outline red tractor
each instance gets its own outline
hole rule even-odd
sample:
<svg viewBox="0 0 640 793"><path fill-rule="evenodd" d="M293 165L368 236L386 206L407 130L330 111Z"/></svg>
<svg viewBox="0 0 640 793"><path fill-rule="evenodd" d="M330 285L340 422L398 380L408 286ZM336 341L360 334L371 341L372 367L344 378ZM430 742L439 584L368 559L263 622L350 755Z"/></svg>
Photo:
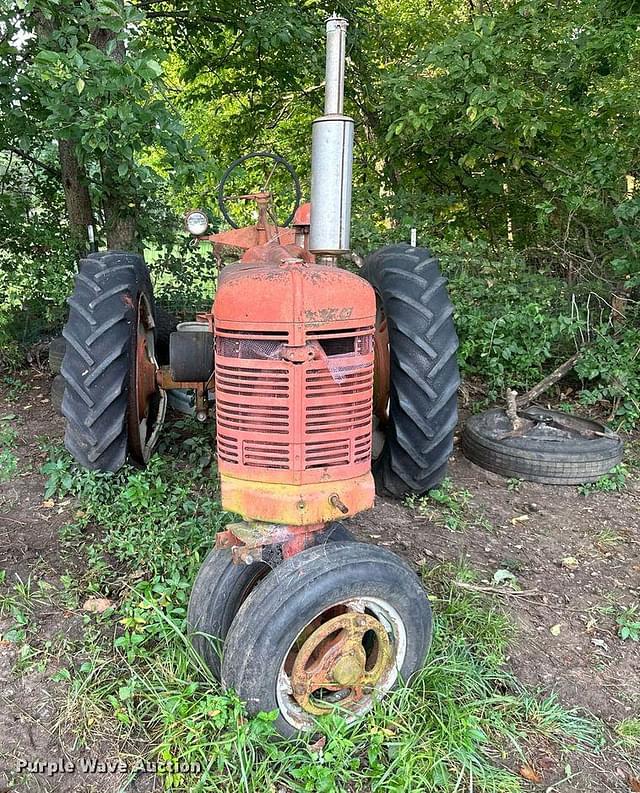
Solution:
<svg viewBox="0 0 640 793"><path fill-rule="evenodd" d="M170 389L193 389L198 420L207 421L214 409L222 507L240 517L219 534L196 579L189 602L188 623L193 643L214 674L243 698L250 713L278 709L277 729L285 735L313 727L315 718L336 709L349 720L367 711L374 701L424 665L433 626L428 600L414 572L390 551L356 541L339 521L373 507L375 491L396 497L428 491L442 480L452 448L458 379L452 308L436 259L425 249L395 244L369 256L358 275L337 265L349 252L353 120L342 113L347 20L328 19L325 113L313 123L311 200L279 223L267 179L258 191L227 197L224 178L220 188L221 209L232 228L206 238L207 216L198 210L189 213L186 224L196 237L244 251L240 260L221 269L213 308L171 335L169 366L160 366L156 356L155 309L150 279L141 256L115 251L92 254L81 263L64 333L67 344L62 370L65 381L66 446L78 462L91 469L116 471L128 458L146 464L159 436ZM257 224L238 229L227 209L230 197L257 204ZM298 204L301 190L289 164L261 151L258 157L291 173Z"/></svg>

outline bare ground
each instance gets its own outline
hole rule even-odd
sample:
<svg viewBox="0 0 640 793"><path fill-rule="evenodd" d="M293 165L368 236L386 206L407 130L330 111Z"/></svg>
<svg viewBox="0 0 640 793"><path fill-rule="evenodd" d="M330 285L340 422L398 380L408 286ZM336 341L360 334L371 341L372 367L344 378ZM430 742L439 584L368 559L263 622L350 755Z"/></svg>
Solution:
<svg viewBox="0 0 640 793"><path fill-rule="evenodd" d="M455 488L472 494L458 531L452 531L400 503L380 499L375 509L352 520L352 528L359 537L389 546L416 566L446 562L463 563L479 575L472 585L487 590L487 597L496 597L516 626L508 666L522 683L544 693L555 692L564 706L582 708L612 728L622 719L640 716L640 645L619 639L615 617L618 607L640 602L640 479L631 479L624 492L580 495L576 488L513 483L475 467L456 452L449 472ZM44 479L38 469L44 458L39 439L62 437L62 421L48 402L49 376L34 369L22 379L29 385L16 400L15 387L0 386L0 417L15 416L10 423L18 429L19 475L0 486L0 569L6 570L6 585L36 577L59 587L61 575L70 570L83 570L83 560L59 544L58 529L70 519L73 504L52 505L43 499ZM14 642L0 641L0 793L5 790L116 790L126 779L57 774L55 781L29 775L14 783L17 758L52 759L78 756L69 738L59 733L56 724L64 683L54 683L55 659L43 672L33 668L20 675L13 670L19 660ZM571 759L573 778L554 786L563 778L565 759L553 758L540 789L565 791L636 791L628 777L640 775L640 763L633 769L612 744L605 752ZM39 640L78 636L83 622L76 612L44 606L35 613ZM515 576L517 588L495 585L494 572L507 569ZM0 632L7 629L6 621L0 620Z"/></svg>

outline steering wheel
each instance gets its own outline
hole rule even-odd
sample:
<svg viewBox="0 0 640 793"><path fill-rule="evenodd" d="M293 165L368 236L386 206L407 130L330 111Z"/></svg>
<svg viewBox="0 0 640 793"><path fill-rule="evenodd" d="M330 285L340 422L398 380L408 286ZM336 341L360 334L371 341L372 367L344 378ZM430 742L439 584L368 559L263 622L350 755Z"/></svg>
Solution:
<svg viewBox="0 0 640 793"><path fill-rule="evenodd" d="M299 179L292 165L282 157L270 152L262 151L247 154L233 161L225 171L221 179L218 190L218 206L223 217L232 228L240 227L230 214L227 207L228 202L235 200L256 200L259 194L264 194L268 199L271 195L268 188L276 169L280 168L286 171L292 182L295 195L295 204L292 210L283 223L279 223L275 217L271 216L277 226L288 227L292 221L301 201L301 189ZM248 160L254 158L261 158L265 160L271 160L273 164L269 164L269 171L258 192L240 195L225 195L225 187L233 171Z"/></svg>

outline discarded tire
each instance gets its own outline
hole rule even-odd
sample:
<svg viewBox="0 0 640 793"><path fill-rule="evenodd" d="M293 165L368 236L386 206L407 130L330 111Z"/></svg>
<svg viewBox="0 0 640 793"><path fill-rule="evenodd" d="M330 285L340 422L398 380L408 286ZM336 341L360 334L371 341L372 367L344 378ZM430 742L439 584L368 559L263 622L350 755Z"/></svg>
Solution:
<svg viewBox="0 0 640 793"><path fill-rule="evenodd" d="M408 245L394 245L382 249L368 256L361 273L376 290L379 307L379 324L384 321L388 335L388 352L376 346L376 357L387 354L390 360L381 367L386 370L388 400L383 397L382 402L388 403L388 415L382 417L380 426L385 432L384 448L372 465L378 492L400 498L408 493L422 494L436 487L445 476L447 463L453 447L453 437L457 421L457 394L459 375L456 354L458 342L453 320L453 307L437 260L426 248L414 248Z"/></svg>
<svg viewBox="0 0 640 793"><path fill-rule="evenodd" d="M468 459L483 468L507 477L542 483L561 485L574 485L596 481L622 461L623 443L618 436L599 422L556 411L534 407L518 413L527 422L520 431L514 433L511 423L503 409L495 408L473 416L465 423L461 438L463 452Z"/></svg>

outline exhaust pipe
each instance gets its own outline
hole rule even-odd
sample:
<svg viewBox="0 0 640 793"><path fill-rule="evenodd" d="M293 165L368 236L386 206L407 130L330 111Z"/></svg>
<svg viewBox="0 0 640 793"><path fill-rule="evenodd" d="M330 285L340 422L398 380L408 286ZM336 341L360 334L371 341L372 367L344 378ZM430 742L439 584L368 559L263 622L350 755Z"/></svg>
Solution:
<svg viewBox="0 0 640 793"><path fill-rule="evenodd" d="M350 249L350 232L354 122L350 117L343 115L345 61L347 20L334 15L326 21L326 70L324 115L315 120L312 127L311 215L310 222L309 250L326 263L335 263L338 256L348 253Z"/></svg>

